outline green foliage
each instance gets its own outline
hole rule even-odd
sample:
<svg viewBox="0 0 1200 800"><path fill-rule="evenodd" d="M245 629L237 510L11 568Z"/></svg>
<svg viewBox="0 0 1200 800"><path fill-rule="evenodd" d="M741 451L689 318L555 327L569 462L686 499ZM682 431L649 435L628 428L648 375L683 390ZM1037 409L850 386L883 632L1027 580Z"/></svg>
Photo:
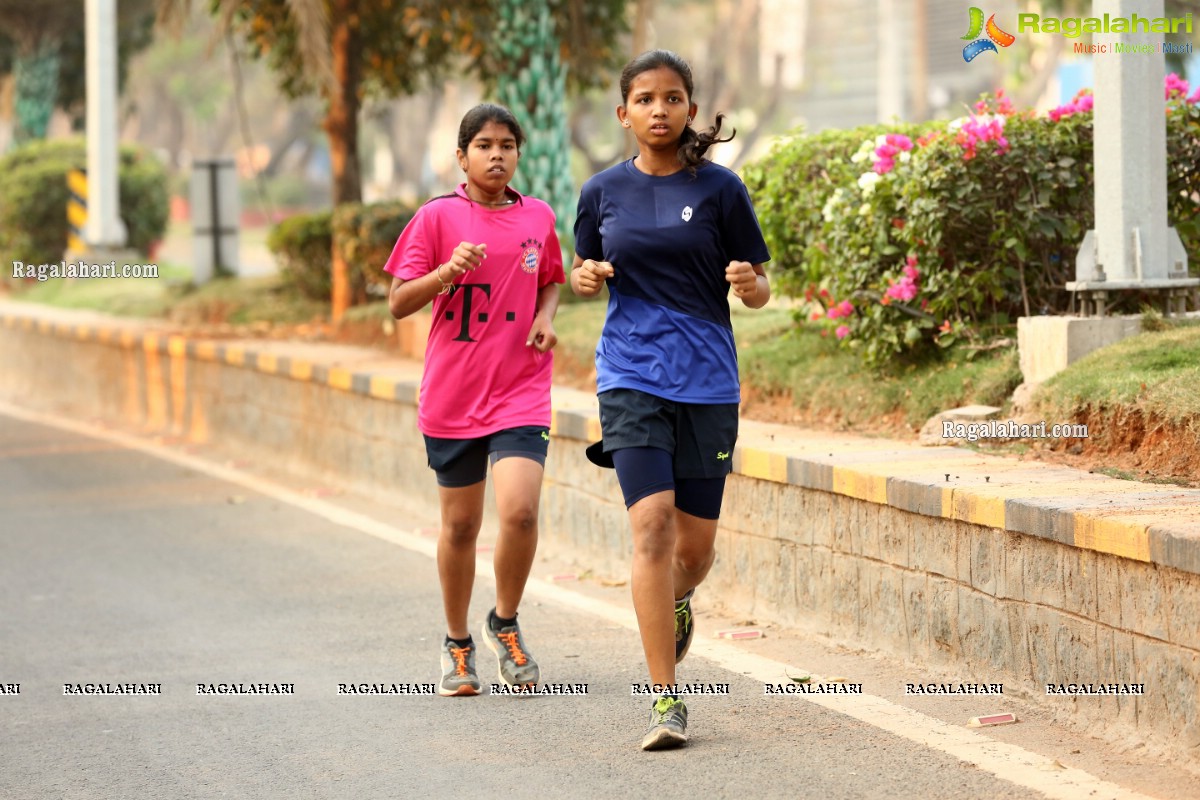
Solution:
<svg viewBox="0 0 1200 800"><path fill-rule="evenodd" d="M49 113L56 108L63 109L71 116L76 128L81 128L85 109L86 86L85 14L78 0L8 0L0 5L0 78L14 72L18 73L16 105L19 118L28 118L35 126L25 134L18 125L17 138L42 138ZM118 90L125 85L130 56L150 45L154 19L153 0L122 0L117 4Z"/></svg>
<svg viewBox="0 0 1200 800"><path fill-rule="evenodd" d="M386 97L417 92L425 81L437 81L464 58L472 71L493 89L496 74L495 25L502 0L460 0L450 3L439 0L380 0L359 4L357 17L363 97ZM620 46L621 36L628 31L624 0L604 0L584 3L577 0L549 0L555 39L561 43L561 56L568 69L568 82L574 89L602 85L625 55ZM255 56L264 58L279 77L281 88L293 98L315 92L314 72L301 55L299 32L291 0L219 0L236 6L235 25L245 36Z"/></svg>
<svg viewBox="0 0 1200 800"><path fill-rule="evenodd" d="M1000 155L990 143L981 145L975 158L963 159L963 147L950 136L941 136L920 151L903 177L900 211L906 222L901 243L925 269L921 295L930 301L926 311L936 319L960 319L974 324L1067 308L1069 299L1063 285L1073 277L1074 257L1086 231L1094 226L1092 131L1090 115L1076 114L1057 122L1025 115L1008 116L1004 134L1012 149Z"/></svg>
<svg viewBox="0 0 1200 800"><path fill-rule="evenodd" d="M884 129L878 126L793 137L744 173L773 254L780 292L806 300L796 316L838 327L845 345L858 350L867 364L877 368L897 359L912 362L967 339L976 340L1007 330L1017 316L1069 310L1070 299L1063 285L1072 278L1075 254L1094 217L1092 114L1070 113L1056 121L1030 113L1014 114L1005 99L983 98L976 110L989 115L949 127L944 122L888 128L886 132L910 136L916 146L878 176L871 160ZM1169 219L1182 236L1194 269L1200 262L1200 106L1179 101L1168 106ZM898 291L911 276L916 273L914 297ZM982 132L990 119L1003 119L1003 128Z"/></svg>
<svg viewBox="0 0 1200 800"><path fill-rule="evenodd" d="M399 202L390 201L372 204L348 203L338 206L336 210L297 215L287 218L272 229L266 246L276 256L281 274L305 296L315 300L330 300L331 294L332 247L335 238L350 271L351 298L353 303L365 303L369 295L386 295L391 283L391 276L382 270L400 234L414 214L413 209Z"/></svg>
<svg viewBox="0 0 1200 800"><path fill-rule="evenodd" d="M1167 119L1168 215L1171 224L1175 226L1188 253L1191 275L1200 277L1200 102L1184 103L1176 99L1169 106L1170 112Z"/></svg>
<svg viewBox="0 0 1200 800"><path fill-rule="evenodd" d="M280 273L286 281L299 290L304 296L314 300L329 300L331 296L332 240L331 222L332 212L322 211L308 214L293 215L282 221L271 230L266 243L269 250L275 255Z"/></svg>
<svg viewBox="0 0 1200 800"><path fill-rule="evenodd" d="M332 223L335 240L351 272L352 295L355 303L366 302L367 295L386 296L392 281L392 276L382 270L403 230L415 213L411 207L401 202L390 201L370 204L349 203L340 205L334 213Z"/></svg>
<svg viewBox="0 0 1200 800"><path fill-rule="evenodd" d="M69 193L66 181L69 170L87 168L86 145L79 138L30 142L0 159L0 251L6 260L20 260L26 263L58 262L66 249L68 232L67 207ZM121 146L119 171L120 215L127 229L129 247L145 254L153 243L161 239L166 228L169 209L167 175L164 168L148 150L135 146Z"/></svg>

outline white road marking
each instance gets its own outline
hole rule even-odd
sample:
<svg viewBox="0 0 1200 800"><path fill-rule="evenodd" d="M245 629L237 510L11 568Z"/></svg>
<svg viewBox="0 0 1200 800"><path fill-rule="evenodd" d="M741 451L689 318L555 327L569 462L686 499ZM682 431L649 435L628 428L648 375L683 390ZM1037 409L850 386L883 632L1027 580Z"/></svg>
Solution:
<svg viewBox="0 0 1200 800"><path fill-rule="evenodd" d="M803 700L851 717L937 752L945 753L1008 782L1037 791L1054 800L1150 800L1150 797L1101 779L1076 768L1057 769L1054 760L1009 743L995 741L971 729L952 725L874 695L788 695L788 700ZM0 414L107 441L245 488L304 510L330 522L386 541L431 558L436 558L436 542L331 503L301 494L271 481L123 433L48 414L28 411L0 400ZM787 682L786 671L804 668L742 651L734 644L718 640L696 639L689 653L711 659L723 668L768 683ZM583 612L637 632L635 613L607 602L581 595L546 581L530 580L525 594ZM486 577L491 573L491 558L477 560L477 574ZM812 675L813 684L822 682L821 676Z"/></svg>

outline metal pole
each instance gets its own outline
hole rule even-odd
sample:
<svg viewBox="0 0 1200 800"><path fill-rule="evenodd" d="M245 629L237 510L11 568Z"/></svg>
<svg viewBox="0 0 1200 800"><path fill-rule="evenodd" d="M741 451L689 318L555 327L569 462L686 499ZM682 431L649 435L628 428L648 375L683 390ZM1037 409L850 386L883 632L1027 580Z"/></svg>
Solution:
<svg viewBox="0 0 1200 800"><path fill-rule="evenodd" d="M220 276L226 274L226 271L221 252L221 235L223 226L221 224L218 194L218 171L221 165L215 159L206 165L209 172L210 227L213 251L214 274Z"/></svg>

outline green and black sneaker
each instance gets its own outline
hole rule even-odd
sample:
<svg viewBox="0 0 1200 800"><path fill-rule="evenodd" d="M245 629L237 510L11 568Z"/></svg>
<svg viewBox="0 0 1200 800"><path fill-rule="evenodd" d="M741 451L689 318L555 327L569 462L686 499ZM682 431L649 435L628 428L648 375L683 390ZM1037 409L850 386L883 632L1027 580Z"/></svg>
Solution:
<svg viewBox="0 0 1200 800"><path fill-rule="evenodd" d="M643 750L655 750L679 747L687 742L686 728L687 722L687 710L685 704L678 698L662 695L655 702L650 713L650 726L640 745Z"/></svg>
<svg viewBox="0 0 1200 800"><path fill-rule="evenodd" d="M694 589L687 591L684 597L675 601L675 644L676 648L675 663L680 663L686 655L692 641L694 630L694 622L690 602Z"/></svg>

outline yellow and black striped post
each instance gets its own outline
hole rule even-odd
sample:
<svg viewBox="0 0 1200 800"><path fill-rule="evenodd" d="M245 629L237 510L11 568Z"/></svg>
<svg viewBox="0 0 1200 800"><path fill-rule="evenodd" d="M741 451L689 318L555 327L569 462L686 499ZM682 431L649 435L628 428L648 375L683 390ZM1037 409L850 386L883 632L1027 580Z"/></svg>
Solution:
<svg viewBox="0 0 1200 800"><path fill-rule="evenodd" d="M67 177L69 192L67 207L67 216L69 225L68 240L68 248L70 252L81 253L86 252L87 248L85 241L84 233L87 220L87 209L88 187L86 170L76 169L69 171Z"/></svg>

